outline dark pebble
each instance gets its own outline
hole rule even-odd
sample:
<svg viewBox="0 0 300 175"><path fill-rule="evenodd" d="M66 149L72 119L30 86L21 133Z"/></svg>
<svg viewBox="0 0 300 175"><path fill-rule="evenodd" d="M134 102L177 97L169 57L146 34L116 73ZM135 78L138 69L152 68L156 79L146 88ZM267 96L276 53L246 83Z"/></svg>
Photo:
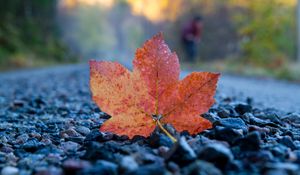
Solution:
<svg viewBox="0 0 300 175"><path fill-rule="evenodd" d="M292 124L300 124L300 114L296 113L292 113L287 115L282 117L281 116L281 120Z"/></svg>
<svg viewBox="0 0 300 175"><path fill-rule="evenodd" d="M102 142L112 140L114 136L112 133L108 133L100 132L99 129L95 129L97 130L93 130L86 136L85 141L95 141Z"/></svg>
<svg viewBox="0 0 300 175"><path fill-rule="evenodd" d="M253 131L255 132L251 132L243 138L238 141L238 143L240 146L241 150L246 151L255 151L260 149L261 137L259 132L257 131Z"/></svg>
<svg viewBox="0 0 300 175"><path fill-rule="evenodd" d="M247 104L238 104L238 106L237 104L235 108L236 112L237 112L241 115L245 114L245 113L253 111L252 110L252 106Z"/></svg>
<svg viewBox="0 0 300 175"><path fill-rule="evenodd" d="M166 167L165 169L164 165L160 164L150 164L148 165L140 166L137 170L126 173L124 174L127 175L153 175L155 174L160 175L164 175L166 172Z"/></svg>
<svg viewBox="0 0 300 175"><path fill-rule="evenodd" d="M219 117L223 118L227 118L231 117L230 112L224 109L222 110L221 110L217 113Z"/></svg>
<svg viewBox="0 0 300 175"><path fill-rule="evenodd" d="M77 126L75 129L77 132L85 136L87 135L91 132L89 128L84 126Z"/></svg>
<svg viewBox="0 0 300 175"><path fill-rule="evenodd" d="M162 146L171 147L173 144L172 140L169 137L162 133L157 132L153 132L149 138L149 143L152 147L157 148L160 146Z"/></svg>
<svg viewBox="0 0 300 175"><path fill-rule="evenodd" d="M234 158L232 153L231 150L222 144L216 143L211 143L213 144L209 144L203 147L201 151L198 154L198 158L212 163L216 166L222 169L224 169L233 159Z"/></svg>
<svg viewBox="0 0 300 175"><path fill-rule="evenodd" d="M222 172L216 167L211 163L205 161L199 160L182 169L182 175L222 175Z"/></svg>
<svg viewBox="0 0 300 175"><path fill-rule="evenodd" d="M274 123L267 120L265 120L258 118L251 114L250 115L250 124L259 126L263 126L261 127L266 126L279 127L278 125Z"/></svg>
<svg viewBox="0 0 300 175"><path fill-rule="evenodd" d="M297 165L298 164L288 163L268 163L264 165L263 171L267 171L269 172L270 170L274 172L275 170L280 171L284 174L295 175L299 174L300 169L299 168Z"/></svg>
<svg viewBox="0 0 300 175"><path fill-rule="evenodd" d="M213 123L213 126L220 126L236 129L242 129L246 134L247 130L247 126L243 120L239 118L225 118L221 119Z"/></svg>
<svg viewBox="0 0 300 175"><path fill-rule="evenodd" d="M44 167L37 169L35 175L64 175L63 172L64 171L60 168L49 166L51 167ZM28 175L24 172L23 174L21 172L20 175Z"/></svg>
<svg viewBox="0 0 300 175"><path fill-rule="evenodd" d="M68 142L63 142L60 144L60 148L66 153L69 154L76 153L77 149L78 150L80 146L78 143L70 141L66 141Z"/></svg>
<svg viewBox="0 0 300 175"><path fill-rule="evenodd" d="M30 152L34 152L43 147L45 145L41 143L35 138L32 138L30 139L24 143L21 147L22 148L27 151Z"/></svg>
<svg viewBox="0 0 300 175"><path fill-rule="evenodd" d="M64 141L70 141L75 142L81 144L84 142L85 138L86 137L68 137L64 139L66 140Z"/></svg>
<svg viewBox="0 0 300 175"><path fill-rule="evenodd" d="M297 149L296 148L296 146L290 136L283 136L282 138L278 139L278 143L280 143L292 149L293 150Z"/></svg>
<svg viewBox="0 0 300 175"><path fill-rule="evenodd" d="M192 148L189 145L184 137L181 137L173 146L167 153L165 156L165 159L168 161L172 161L178 164L179 165L185 165L195 160L196 160L196 155Z"/></svg>
<svg viewBox="0 0 300 175"><path fill-rule="evenodd" d="M98 160L92 167L81 170L78 174L91 175L117 175L118 173L118 166L114 163L108 161L102 160Z"/></svg>
<svg viewBox="0 0 300 175"><path fill-rule="evenodd" d="M176 174L174 175L180 174L180 168L176 163L171 161L172 162L168 162L167 164L167 168L171 173Z"/></svg>
<svg viewBox="0 0 300 175"><path fill-rule="evenodd" d="M240 152L240 154L236 156L242 157L241 158L245 161L250 164L254 163L257 164L263 164L267 162L273 161L274 159L274 157L270 151L264 150L261 150L257 151L248 151Z"/></svg>
<svg viewBox="0 0 300 175"><path fill-rule="evenodd" d="M89 160L97 160L100 158L105 160L114 161L115 159L114 151L115 153L116 151L121 148L112 144L106 144L104 145L97 142L91 141L93 142L89 142L85 143L84 148L86 151L85 155L82 158Z"/></svg>
<svg viewBox="0 0 300 175"><path fill-rule="evenodd" d="M243 131L240 129L236 129L225 127L217 127L219 126L215 127L215 139L220 140L226 141L227 142L231 144L235 143L236 140L239 139L243 137Z"/></svg>
<svg viewBox="0 0 300 175"><path fill-rule="evenodd" d="M70 160L66 160L63 164L63 168L64 172L65 175L71 175L75 174L79 171L83 169L90 168L91 166L91 164L87 161L82 160L68 159Z"/></svg>

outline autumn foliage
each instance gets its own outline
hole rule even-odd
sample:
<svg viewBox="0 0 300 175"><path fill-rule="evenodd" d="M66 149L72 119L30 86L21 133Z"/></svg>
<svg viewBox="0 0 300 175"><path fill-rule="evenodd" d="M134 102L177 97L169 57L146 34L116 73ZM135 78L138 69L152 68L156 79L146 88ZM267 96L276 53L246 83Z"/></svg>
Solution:
<svg viewBox="0 0 300 175"><path fill-rule="evenodd" d="M152 115L161 116L160 122L164 124L168 123L172 124L177 131L187 131L191 134L196 134L211 127L211 123L207 120L201 117L200 114L207 112L214 102L214 96L219 75L218 73L202 72L193 72L182 80L179 80L180 68L179 61L177 55L171 52L163 39L162 34L158 34L144 44L142 48L137 49L135 57L133 61L133 72L130 71L117 62L101 61L90 61L90 85L93 99L102 111L113 116L101 126L100 130L106 132L112 132L121 135L126 135L132 138L136 135L148 136L152 133L156 126L157 122Z"/></svg>

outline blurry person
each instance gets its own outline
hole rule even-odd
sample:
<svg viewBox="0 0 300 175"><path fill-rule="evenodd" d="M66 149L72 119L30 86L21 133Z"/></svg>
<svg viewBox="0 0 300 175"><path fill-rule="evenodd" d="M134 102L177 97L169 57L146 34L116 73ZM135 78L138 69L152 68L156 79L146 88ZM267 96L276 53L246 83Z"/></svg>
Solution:
<svg viewBox="0 0 300 175"><path fill-rule="evenodd" d="M201 37L203 27L202 18L201 16L195 16L193 19L186 24L184 26L182 30L181 37L182 42L184 49L185 52L188 59L187 60L191 62L195 62L196 58L198 54L197 48L197 44L199 44Z"/></svg>

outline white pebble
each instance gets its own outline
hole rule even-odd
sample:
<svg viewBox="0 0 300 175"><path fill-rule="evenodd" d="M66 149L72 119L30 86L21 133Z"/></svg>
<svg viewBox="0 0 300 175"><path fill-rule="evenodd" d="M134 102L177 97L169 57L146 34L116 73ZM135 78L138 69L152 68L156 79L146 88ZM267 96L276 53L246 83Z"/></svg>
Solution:
<svg viewBox="0 0 300 175"><path fill-rule="evenodd" d="M4 167L1 172L1 175L18 175L19 173L19 172L18 168L10 166L6 166L8 167Z"/></svg>

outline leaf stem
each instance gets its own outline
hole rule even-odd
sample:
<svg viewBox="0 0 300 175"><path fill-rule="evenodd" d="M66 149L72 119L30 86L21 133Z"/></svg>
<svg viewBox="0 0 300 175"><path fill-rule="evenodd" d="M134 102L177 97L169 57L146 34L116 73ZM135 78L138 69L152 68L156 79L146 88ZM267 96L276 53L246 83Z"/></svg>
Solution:
<svg viewBox="0 0 300 175"><path fill-rule="evenodd" d="M157 118L156 123L163 132L171 139L173 143L177 142L177 139L170 134L162 125L159 118L158 120Z"/></svg>

